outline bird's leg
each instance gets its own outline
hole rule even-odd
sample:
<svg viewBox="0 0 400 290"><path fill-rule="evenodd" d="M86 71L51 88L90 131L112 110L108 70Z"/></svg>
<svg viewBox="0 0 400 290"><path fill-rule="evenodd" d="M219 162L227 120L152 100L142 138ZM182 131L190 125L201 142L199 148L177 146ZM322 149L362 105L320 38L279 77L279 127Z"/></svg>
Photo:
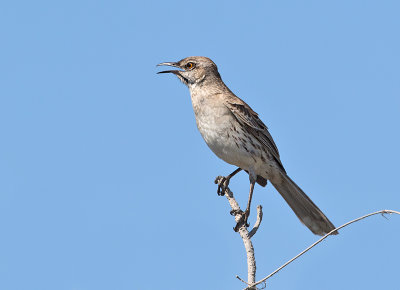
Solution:
<svg viewBox="0 0 400 290"><path fill-rule="evenodd" d="M245 211L241 216L240 220L239 220L234 228L234 231L237 232L243 223L244 223L247 228L249 225L247 222L250 214L250 210L253 193L256 180L250 177L250 188L248 201L247 206Z"/></svg>
<svg viewBox="0 0 400 290"><path fill-rule="evenodd" d="M239 168L227 176L225 177L221 177L221 178L218 184L217 193L220 196L224 196L226 190L229 184L231 178L243 169Z"/></svg>
<svg viewBox="0 0 400 290"><path fill-rule="evenodd" d="M255 184L256 181L255 180L250 182L250 188L248 201L246 209L244 215L246 226L250 226L247 223L248 218L250 214L250 210L252 198Z"/></svg>

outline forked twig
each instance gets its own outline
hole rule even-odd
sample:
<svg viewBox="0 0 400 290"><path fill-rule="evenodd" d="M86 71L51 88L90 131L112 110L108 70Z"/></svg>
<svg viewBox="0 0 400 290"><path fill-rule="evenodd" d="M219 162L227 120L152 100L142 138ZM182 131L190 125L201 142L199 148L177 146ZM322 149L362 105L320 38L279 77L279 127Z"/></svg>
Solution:
<svg viewBox="0 0 400 290"><path fill-rule="evenodd" d="M251 238L257 231L261 223L263 214L262 211L262 207L260 206L257 207L257 220L252 230L249 232L246 226L246 222L243 222L243 212L240 208L239 205L228 187L224 185L223 188L224 194L228 201L232 209L231 213L233 214L237 223L242 223L238 225L238 231L243 241L245 248L247 257L248 275L248 282L244 281L244 280L237 276L236 277L241 281L249 286L248 289L256 290L256 286L250 286L251 283L255 285L256 269L256 264L254 252L254 248L252 243ZM224 177L218 176L215 180L216 184L220 185L220 183L224 182Z"/></svg>

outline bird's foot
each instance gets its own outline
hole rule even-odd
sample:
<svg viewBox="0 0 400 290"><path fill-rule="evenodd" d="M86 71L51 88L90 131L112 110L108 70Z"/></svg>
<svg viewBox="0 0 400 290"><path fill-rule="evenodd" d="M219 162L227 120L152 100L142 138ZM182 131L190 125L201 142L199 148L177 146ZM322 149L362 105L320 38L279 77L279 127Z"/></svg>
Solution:
<svg viewBox="0 0 400 290"><path fill-rule="evenodd" d="M234 216L239 215L240 215L240 217L235 227L233 228L235 232L239 232L238 231L242 225L246 225L244 226L249 227L249 224L247 223L249 214L248 212L243 212L243 211L239 209L240 210L231 210L230 214Z"/></svg>
<svg viewBox="0 0 400 290"><path fill-rule="evenodd" d="M225 194L225 192L228 188L230 180L230 177L218 176L215 180L215 184L218 184L217 193L220 196L224 196Z"/></svg>
<svg viewBox="0 0 400 290"><path fill-rule="evenodd" d="M230 215L235 216L238 214L242 214L243 216L244 212L242 210L238 209L239 210L233 209L230 211Z"/></svg>

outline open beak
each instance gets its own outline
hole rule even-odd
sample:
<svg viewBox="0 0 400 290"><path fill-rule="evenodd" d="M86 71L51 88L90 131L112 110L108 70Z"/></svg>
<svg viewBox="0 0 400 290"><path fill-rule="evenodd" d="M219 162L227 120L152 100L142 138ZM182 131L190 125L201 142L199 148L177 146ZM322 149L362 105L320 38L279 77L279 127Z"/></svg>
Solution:
<svg viewBox="0 0 400 290"><path fill-rule="evenodd" d="M190 84L189 83L189 80L183 75L184 71L182 70L168 70L164 71L161 71L156 74L166 73L170 73L174 74L186 85ZM178 63L174 62L164 62L157 65L158 66L170 66L178 68L181 68Z"/></svg>
<svg viewBox="0 0 400 290"><path fill-rule="evenodd" d="M174 62L164 62L156 65L159 66L170 66L179 68L179 67L178 63ZM163 71L157 72L157 74L164 73L171 73L176 74L180 71L178 70L165 70L167 71Z"/></svg>

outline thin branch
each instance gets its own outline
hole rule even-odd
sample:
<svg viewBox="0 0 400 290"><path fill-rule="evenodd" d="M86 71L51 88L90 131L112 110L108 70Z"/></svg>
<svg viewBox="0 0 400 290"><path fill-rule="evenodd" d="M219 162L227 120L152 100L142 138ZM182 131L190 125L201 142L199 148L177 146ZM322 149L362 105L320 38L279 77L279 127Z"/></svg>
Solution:
<svg viewBox="0 0 400 290"><path fill-rule="evenodd" d="M239 205L233 195L229 188L224 184L220 184L225 182L223 177L219 176L215 179L215 183L219 185L228 201L232 209L231 213L235 216L235 222L242 222L239 226L238 231L243 241L245 248L247 256L248 274L248 282L245 281L238 276L236 276L239 280L248 285L255 284L256 272L256 263L254 253L254 248L251 241L251 237L256 233L259 227L262 220L262 207L260 206L257 207L257 219L256 223L250 233L249 232L243 219L244 212L240 209ZM254 286L249 286L248 289L254 290L257 288Z"/></svg>
<svg viewBox="0 0 400 290"><path fill-rule="evenodd" d="M263 216L262 207L263 206L259 205L257 207L257 219L255 224L253 228L249 233L249 238L252 238L257 231L261 223Z"/></svg>
<svg viewBox="0 0 400 290"><path fill-rule="evenodd" d="M242 282L248 285L250 285L240 277L237 275L236 274L236 278Z"/></svg>
<svg viewBox="0 0 400 290"><path fill-rule="evenodd" d="M355 219L348 222L338 227L331 231L314 243L301 252L293 258L288 261L280 267L264 278L259 281L255 283L248 283L249 287L245 288L246 289L254 289L255 286L266 281L268 279L284 268L291 263L315 246L321 242L334 232L351 224L359 221L366 218L374 215L381 214L385 217L384 214L396 214L400 215L400 211L388 210L379 210L381 211L374 212Z"/></svg>

